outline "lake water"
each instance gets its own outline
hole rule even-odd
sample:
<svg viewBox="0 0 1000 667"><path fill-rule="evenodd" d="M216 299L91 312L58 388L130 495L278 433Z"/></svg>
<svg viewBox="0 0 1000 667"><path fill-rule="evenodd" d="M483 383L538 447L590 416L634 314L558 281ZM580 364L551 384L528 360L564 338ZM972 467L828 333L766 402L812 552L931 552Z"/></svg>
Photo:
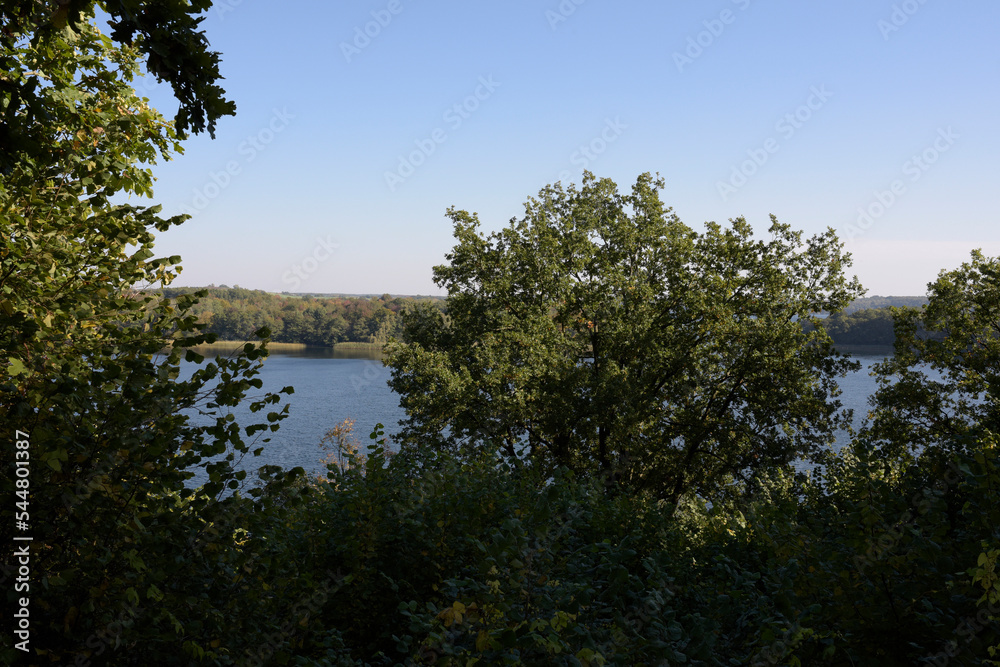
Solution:
<svg viewBox="0 0 1000 667"><path fill-rule="evenodd" d="M280 430L257 435L270 438L259 457L248 457L242 467L252 472L264 465L278 465L284 468L303 467L311 476L325 473L323 461L328 452L320 444L325 434L346 419L354 419L354 434L363 446L371 442L368 436L379 422L385 426L385 433L390 436L399 430L398 422L406 416L399 404L399 397L387 387L390 371L378 359L335 357L329 349L306 349L272 353L265 361L258 376L263 384L262 390L253 390L250 396L256 396L268 391L276 393L285 386L294 386L295 394L282 396L282 405L289 403L289 416L280 422ZM233 412L240 426L266 421L266 412L276 409L270 406L256 414L251 413L247 407L241 406Z"/></svg>
<svg viewBox="0 0 1000 667"><path fill-rule="evenodd" d="M272 352L264 364L259 376L263 383L263 390L275 392L291 384L296 392L285 399L290 405L290 416L281 422L280 431L270 434L271 442L265 445L262 455L246 462L245 468L252 471L267 463L287 468L302 466L311 476L326 473L322 463L326 453L320 444L325 433L348 418L355 420L354 433L363 445L370 442L368 436L377 423L382 423L388 436L399 431L398 422L405 417L397 396L386 384L391 374L380 360L368 358L337 358L327 349L307 349L288 352ZM867 400L876 388L875 379L869 375L872 366L882 360L886 354L866 353L853 355L863 365L860 371L840 380L842 404L855 411L855 424L860 425L868 410ZM252 416L247 409L236 411L236 419L243 427L253 422L251 417L263 421L262 412ZM846 444L848 436L845 432L838 439L838 445Z"/></svg>

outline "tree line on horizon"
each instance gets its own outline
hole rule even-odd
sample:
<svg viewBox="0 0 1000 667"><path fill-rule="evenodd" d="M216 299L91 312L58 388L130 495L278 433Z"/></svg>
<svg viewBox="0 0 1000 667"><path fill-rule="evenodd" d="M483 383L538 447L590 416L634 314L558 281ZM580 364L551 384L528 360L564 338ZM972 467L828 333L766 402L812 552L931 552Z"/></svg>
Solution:
<svg viewBox="0 0 1000 667"><path fill-rule="evenodd" d="M892 307L905 308L919 308L927 304L928 300L927 296L877 296L872 296L860 297L851 302L842 312L843 315L850 315L859 311L871 309L883 309Z"/></svg>
<svg viewBox="0 0 1000 667"><path fill-rule="evenodd" d="M372 298L315 295L289 295L229 286L166 288L154 293L171 300L180 295L202 294L191 310L206 327L204 332L215 334L220 341L244 341L254 339L254 332L263 327L268 328L272 342L303 344L313 346L330 346L346 342L384 345L391 339L404 337L403 313L427 304L443 314L447 314L447 300L439 298L391 296L387 294ZM927 297L863 297L853 301L842 311L819 321L837 345L891 347L894 341L892 308L921 306L927 302Z"/></svg>
<svg viewBox="0 0 1000 667"><path fill-rule="evenodd" d="M416 303L427 303L439 308L444 308L445 300L428 298L392 297L387 294L372 298L348 297L288 296L237 287L220 287L202 288L165 288L154 293L167 299L175 299L181 295L201 294L191 311L205 327L205 332L214 334L222 341L245 341L255 339L256 330L267 327L272 342L305 344L311 346L330 346L347 342L381 345L402 334L401 312Z"/></svg>

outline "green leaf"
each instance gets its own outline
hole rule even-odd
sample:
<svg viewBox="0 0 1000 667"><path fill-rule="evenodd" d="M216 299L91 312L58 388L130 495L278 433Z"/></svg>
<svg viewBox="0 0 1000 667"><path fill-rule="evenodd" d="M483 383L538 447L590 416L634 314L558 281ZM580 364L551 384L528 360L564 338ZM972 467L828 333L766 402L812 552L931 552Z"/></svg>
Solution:
<svg viewBox="0 0 1000 667"><path fill-rule="evenodd" d="M10 358L8 361L8 374L12 377L16 377L20 375L27 374L27 369L22 361L17 358Z"/></svg>

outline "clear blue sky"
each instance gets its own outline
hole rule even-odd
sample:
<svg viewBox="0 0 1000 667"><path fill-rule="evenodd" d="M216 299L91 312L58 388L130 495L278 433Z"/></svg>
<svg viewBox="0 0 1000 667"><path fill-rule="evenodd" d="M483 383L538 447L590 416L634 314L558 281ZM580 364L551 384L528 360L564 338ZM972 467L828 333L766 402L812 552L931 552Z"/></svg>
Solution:
<svg viewBox="0 0 1000 667"><path fill-rule="evenodd" d="M848 0L837 3L747 0L693 2L569 0L492 2L388 0L352 2L220 0L202 24L212 47L222 53L223 85L238 107L238 116L221 120L216 139L192 137L183 156L156 167L156 199L167 213L194 212L192 220L158 238L157 254L183 256L182 285L228 284L271 291L438 294L430 273L453 245L446 207L477 211L488 231L522 214L525 199L556 179L578 182L584 167L627 188L641 172L659 172L668 184L661 197L692 227L742 216L763 233L772 214L809 234L835 227L856 259L853 269L872 295L920 294L941 269L956 267L978 246L991 256L1000 255L1000 128L1000 5L994 1ZM170 118L177 104L151 85L146 94Z"/></svg>

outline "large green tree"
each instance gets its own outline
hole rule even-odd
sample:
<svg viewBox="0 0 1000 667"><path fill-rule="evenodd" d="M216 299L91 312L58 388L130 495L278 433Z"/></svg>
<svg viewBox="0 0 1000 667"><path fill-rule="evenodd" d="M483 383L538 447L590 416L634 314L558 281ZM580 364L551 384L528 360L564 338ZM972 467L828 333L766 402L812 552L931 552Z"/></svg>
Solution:
<svg viewBox="0 0 1000 667"><path fill-rule="evenodd" d="M682 223L660 200L661 182L644 173L626 195L611 181L585 173L582 188L549 186L527 202L525 216L484 237L476 215L451 208L457 242L445 265L434 267L435 282L449 291L447 320L431 309L418 309L407 316L406 341L389 347L392 388L401 394L408 416L402 437L411 440L433 440L460 450L492 442L513 458L602 475L610 483L676 500L690 491L710 496L735 480L751 481L759 472L823 453L841 419L835 381L852 363L836 354L823 329L804 330L802 324L820 312L837 312L863 291L843 274L850 261L832 230L808 239L772 218L768 240L756 240L746 220L736 219L727 227L710 222L701 234Z"/></svg>

